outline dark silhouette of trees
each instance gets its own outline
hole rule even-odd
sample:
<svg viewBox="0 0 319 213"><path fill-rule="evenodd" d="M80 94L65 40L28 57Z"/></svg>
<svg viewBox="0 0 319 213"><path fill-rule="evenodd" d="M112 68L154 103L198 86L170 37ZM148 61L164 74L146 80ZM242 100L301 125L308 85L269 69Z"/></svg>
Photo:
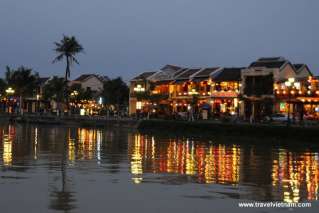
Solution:
<svg viewBox="0 0 319 213"><path fill-rule="evenodd" d="M5 93L6 87L7 89L7 84L5 80L0 78L0 96L3 96Z"/></svg>
<svg viewBox="0 0 319 213"><path fill-rule="evenodd" d="M55 76L51 79L50 79L44 87L43 90L43 99L49 101L54 101L58 104L57 105L58 110L61 110L61 105L63 102L65 98L65 82L64 78L63 78Z"/></svg>
<svg viewBox="0 0 319 213"><path fill-rule="evenodd" d="M33 72L32 68L27 68L23 66L20 67L15 70L10 68L11 67L7 66L5 75L6 77L6 84L10 87L12 87L15 91L15 95L20 97L20 113L23 113L22 109L23 107L23 99L28 96L32 96L35 94L38 84L38 80L39 76L37 72Z"/></svg>
<svg viewBox="0 0 319 213"><path fill-rule="evenodd" d="M128 104L129 93L129 89L125 82L120 78L122 77L120 77L107 81L104 83L102 95L105 101L105 102L108 106L113 105L116 107L117 111L119 111L123 106L127 106Z"/></svg>

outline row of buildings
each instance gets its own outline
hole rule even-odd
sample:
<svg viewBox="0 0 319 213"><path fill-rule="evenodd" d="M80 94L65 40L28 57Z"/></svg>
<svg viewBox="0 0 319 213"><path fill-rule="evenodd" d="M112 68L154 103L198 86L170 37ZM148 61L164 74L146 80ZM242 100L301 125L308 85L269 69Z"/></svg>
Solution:
<svg viewBox="0 0 319 213"><path fill-rule="evenodd" d="M234 115L239 116L245 119L263 119L266 115L270 115L274 113L290 114L294 118L302 118L306 115L315 118L319 116L319 89L318 78L314 76L306 64L294 64L285 58L281 57L266 57L260 58L253 62L247 67L232 67L230 68L224 67L190 68L171 65L167 65L157 71L141 73L130 81L130 89L129 114L151 113L164 116L169 115L196 112L205 120L210 116Z"/></svg>
<svg viewBox="0 0 319 213"><path fill-rule="evenodd" d="M103 86L104 82L110 79L106 76L102 76L94 74L83 74L73 80L69 81L68 85L71 87L77 85L77 88L81 89L80 88L84 91L89 91L93 95L92 100L86 100L82 103L78 103L80 104L84 114L92 114L92 109L94 109L94 106L97 106L98 98L103 90ZM25 97L23 100L22 107L23 112L28 113L33 113L41 111L48 108L53 112L56 112L58 109L58 103L53 100L48 104L43 98L43 92L45 87L53 77L39 77L37 87L33 95L29 97ZM13 113L19 110L20 100L17 94L15 94L14 88L9 87L12 91L11 94L7 94L6 96L1 96L0 107L2 112ZM78 95L77 91L73 91L70 95Z"/></svg>

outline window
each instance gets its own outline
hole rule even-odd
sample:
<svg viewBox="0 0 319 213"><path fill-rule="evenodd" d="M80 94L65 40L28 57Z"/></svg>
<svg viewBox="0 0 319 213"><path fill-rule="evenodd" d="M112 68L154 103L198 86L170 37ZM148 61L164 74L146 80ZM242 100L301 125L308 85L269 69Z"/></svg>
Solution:
<svg viewBox="0 0 319 213"><path fill-rule="evenodd" d="M137 103L136 101L136 108L137 110L141 110L142 108L142 102L138 101Z"/></svg>

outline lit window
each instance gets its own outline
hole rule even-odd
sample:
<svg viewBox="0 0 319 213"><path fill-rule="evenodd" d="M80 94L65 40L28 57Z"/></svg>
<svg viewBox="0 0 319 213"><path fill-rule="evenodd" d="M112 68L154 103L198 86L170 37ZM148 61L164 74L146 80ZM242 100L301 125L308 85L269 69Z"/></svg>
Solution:
<svg viewBox="0 0 319 213"><path fill-rule="evenodd" d="M142 108L142 102L136 102L136 109L141 110Z"/></svg>
<svg viewBox="0 0 319 213"><path fill-rule="evenodd" d="M135 92L144 92L145 91L145 87L144 89L139 83L134 89Z"/></svg>

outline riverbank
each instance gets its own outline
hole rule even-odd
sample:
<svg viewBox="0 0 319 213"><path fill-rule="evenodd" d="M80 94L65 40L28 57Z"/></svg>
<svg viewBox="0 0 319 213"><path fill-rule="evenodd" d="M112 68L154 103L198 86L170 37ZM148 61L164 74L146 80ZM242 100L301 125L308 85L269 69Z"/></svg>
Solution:
<svg viewBox="0 0 319 213"><path fill-rule="evenodd" d="M136 129L139 132L147 134L159 134L171 136L200 137L241 137L250 137L269 138L281 140L290 140L316 142L319 137L319 126L309 126L305 127L299 126L294 126L288 127L284 125L260 124L236 123L228 123L217 121L197 121L191 122L187 121L167 120L138 120L130 118L109 118L102 116L53 116L25 115L23 116L1 115L0 120L16 123L24 123L50 125L63 125L70 126L93 127L116 127Z"/></svg>
<svg viewBox="0 0 319 213"><path fill-rule="evenodd" d="M253 136L263 138L290 139L295 140L317 142L319 137L319 127L307 127L295 126L289 127L282 125L271 125L255 124L239 123L241 124L229 123L214 122L204 121L198 121L192 122L184 121L142 120L137 127L138 131L144 133L176 135L185 136L213 136L220 137L218 136L241 137L249 137Z"/></svg>
<svg viewBox="0 0 319 213"><path fill-rule="evenodd" d="M64 125L71 126L92 127L96 127L117 126L122 126L132 128L136 128L138 121L133 119L127 118L108 118L104 116L79 116L75 115L69 116L63 116L43 115L1 115L0 120L15 123L28 123L32 124L55 125Z"/></svg>

